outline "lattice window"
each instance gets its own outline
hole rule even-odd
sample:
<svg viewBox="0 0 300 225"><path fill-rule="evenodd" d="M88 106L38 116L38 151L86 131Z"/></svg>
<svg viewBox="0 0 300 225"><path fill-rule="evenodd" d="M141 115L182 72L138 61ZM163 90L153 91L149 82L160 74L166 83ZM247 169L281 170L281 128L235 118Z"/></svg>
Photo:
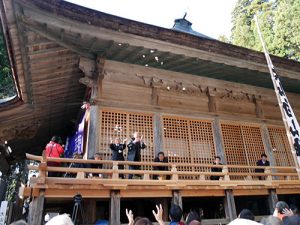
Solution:
<svg viewBox="0 0 300 225"><path fill-rule="evenodd" d="M224 145L225 151L226 160L228 164L233 165L249 165L253 166L256 165L256 160L260 159L260 155L265 152L260 128L256 126L244 125L223 123L221 125ZM250 173L255 171L247 169L230 169L231 172L248 172ZM231 177L234 179L239 179L242 177Z"/></svg>
<svg viewBox="0 0 300 225"><path fill-rule="evenodd" d="M194 121L190 121L190 126L191 142L190 147L192 155L193 161L194 163L205 164L211 164L214 158L215 154L215 148L213 135L212 128L212 122L208 121L200 121L192 120ZM199 167L195 167L196 171L203 172L210 172L211 168ZM209 179L208 175L205 179Z"/></svg>
<svg viewBox="0 0 300 225"><path fill-rule="evenodd" d="M262 153L265 153L263 140L262 139L261 131L260 127L248 126L242 126L242 129L245 147L246 152L248 160L248 165L253 166L255 166L258 159L260 159Z"/></svg>
<svg viewBox="0 0 300 225"><path fill-rule="evenodd" d="M215 154L215 146L213 137L212 126L212 122L209 121L191 120L183 118L170 117L164 116L163 118L164 136L164 149L168 156L170 162L183 163L211 163L213 158ZM191 167L185 167L181 166L183 167L178 168L179 170L188 171L192 171ZM187 178L191 179L191 177L185 176L181 178ZM200 169L195 168L200 172Z"/></svg>
<svg viewBox="0 0 300 225"><path fill-rule="evenodd" d="M147 146L147 148L141 151L142 162L153 161L154 156L153 141L153 116L149 114L142 114L136 113L122 112L107 110L101 110L101 126L100 143L100 147L99 152L103 154L104 159L111 159L111 151L109 147L110 141L111 138L120 137L122 141L126 137L128 140L127 144L132 136L133 132L138 131L143 135L144 141ZM127 147L126 149L126 155L127 153Z"/></svg>
<svg viewBox="0 0 300 225"><path fill-rule="evenodd" d="M136 114L131 113L130 115L129 113L129 133L131 134L136 131L137 131L143 135L144 143L145 143L147 147L143 150L141 152L141 161L144 162L152 162L154 158L154 150L153 129L153 119L152 115ZM142 168L145 169L147 168Z"/></svg>
<svg viewBox="0 0 300 225"><path fill-rule="evenodd" d="M285 129L280 127L268 127L268 130L271 143L273 150L273 154L275 158L276 164L278 166L293 166L295 165L293 159L292 153L291 153L289 144Z"/></svg>
<svg viewBox="0 0 300 225"><path fill-rule="evenodd" d="M109 147L110 143L110 139L115 139L116 137L120 137L122 141L126 138L129 138L128 125L128 116L127 114L122 112L108 111L102 111L101 116L101 126L100 143L100 147L99 152L103 154L103 159L107 160L111 159L111 151Z"/></svg>

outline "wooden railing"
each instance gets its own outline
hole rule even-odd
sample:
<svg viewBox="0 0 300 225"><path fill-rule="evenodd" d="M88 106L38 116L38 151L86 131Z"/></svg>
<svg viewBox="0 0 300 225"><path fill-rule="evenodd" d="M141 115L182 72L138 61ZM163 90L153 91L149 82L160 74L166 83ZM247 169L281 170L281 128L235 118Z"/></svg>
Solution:
<svg viewBox="0 0 300 225"><path fill-rule="evenodd" d="M221 181L227 182L232 181L264 182L269 181L299 180L297 174L295 167L278 167L274 166L264 167L255 166L233 165L194 164L188 163L179 163L181 164L171 163L143 162L117 161L105 160L98 161L92 160L61 158L55 158L26 154L28 160L34 160L39 162L39 166L28 166L28 170L34 170L39 171L39 183L44 183L47 176L47 172L57 172L77 174L76 178L86 179L88 174L101 174L103 179L109 179L118 180L120 174L126 175L133 174L142 175L143 180L151 180L156 175L164 178L168 176L171 181L186 180L199 180L209 182L211 176L219 176ZM88 165L93 164L102 164L104 168L102 169L83 168L55 167L47 166L47 162L76 163L84 164ZM153 170L152 168L157 166L162 167L168 167L168 171ZM127 167L131 165L140 166L142 169L138 170L129 170ZM222 168L222 172L211 172L211 168ZM259 173L255 172L255 169L264 169L264 173ZM118 169L118 165L124 165L125 169L121 170ZM151 169L143 169L144 167ZM181 168L185 168L184 172ZM261 180L257 179L261 176ZM239 172L241 171L248 171L246 172Z"/></svg>

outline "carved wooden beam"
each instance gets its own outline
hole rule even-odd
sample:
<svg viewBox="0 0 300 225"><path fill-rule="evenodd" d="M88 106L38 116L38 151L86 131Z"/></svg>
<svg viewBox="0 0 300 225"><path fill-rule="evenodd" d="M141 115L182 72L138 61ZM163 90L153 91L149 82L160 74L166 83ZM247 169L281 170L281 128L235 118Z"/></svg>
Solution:
<svg viewBox="0 0 300 225"><path fill-rule="evenodd" d="M79 60L79 69L84 73L86 77L93 78L95 76L96 70L96 61L93 59L88 58L84 57L81 56Z"/></svg>
<svg viewBox="0 0 300 225"><path fill-rule="evenodd" d="M47 24L43 23L36 23L38 22L32 20L24 15L18 14L17 16L19 23L28 29L48 39L57 43L62 46L67 48L77 53L82 56L84 56L91 59L95 58L94 54L93 54L87 50L84 49L78 45L66 40L65 35L65 31L62 32L63 29L60 29L60 30L56 32L51 29L48 29L48 28ZM74 34L77 38L81 37L81 34Z"/></svg>

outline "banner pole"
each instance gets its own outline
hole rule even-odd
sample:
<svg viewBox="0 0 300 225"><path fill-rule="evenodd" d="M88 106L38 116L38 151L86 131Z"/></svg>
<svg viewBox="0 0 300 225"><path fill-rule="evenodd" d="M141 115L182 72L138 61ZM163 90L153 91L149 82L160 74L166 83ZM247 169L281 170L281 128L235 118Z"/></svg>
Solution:
<svg viewBox="0 0 300 225"><path fill-rule="evenodd" d="M290 105L287 97L284 91L278 75L273 64L267 49L261 32L257 16L255 14L254 17L258 33L264 52L265 56L268 66L272 81L276 95L285 128L293 158L294 160L299 180L300 178L300 166L299 168L300 160L300 135L299 137L300 128L296 117Z"/></svg>

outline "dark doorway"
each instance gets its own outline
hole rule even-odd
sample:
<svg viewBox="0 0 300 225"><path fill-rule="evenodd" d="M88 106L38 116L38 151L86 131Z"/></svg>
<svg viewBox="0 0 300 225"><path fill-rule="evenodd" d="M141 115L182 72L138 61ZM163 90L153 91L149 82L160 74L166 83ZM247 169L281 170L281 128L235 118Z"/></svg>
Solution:
<svg viewBox="0 0 300 225"><path fill-rule="evenodd" d="M108 222L109 218L109 200L107 199L108 200L97 201L96 204L96 221L103 220L107 220Z"/></svg>
<svg viewBox="0 0 300 225"><path fill-rule="evenodd" d="M167 205L162 203L167 203L168 207L170 208L171 198L153 198L149 199L145 198L136 198L134 199L122 199L121 202L121 210L120 215L121 223L128 223L127 217L126 214L126 207L128 210L132 210L133 214L134 214L134 218L139 217L145 217L149 218L152 222L156 221L152 213L152 210L156 210L156 205L162 204L164 212L164 213L168 214L168 208L167 209L163 206Z"/></svg>
<svg viewBox="0 0 300 225"><path fill-rule="evenodd" d="M221 218L225 218L224 201L224 197L207 197L199 198L191 197L187 197L182 199L183 205L183 210L185 217L189 212L191 210L195 210L200 215L202 219L210 219Z"/></svg>
<svg viewBox="0 0 300 225"><path fill-rule="evenodd" d="M281 201L285 201L293 210L296 206L297 207L299 211L300 207L300 195L296 194L292 195L278 195L278 200Z"/></svg>
<svg viewBox="0 0 300 225"><path fill-rule="evenodd" d="M242 209L248 209L256 216L268 215L270 214L269 209L268 200L268 196L235 196L235 203L236 207L237 215L240 213Z"/></svg>

